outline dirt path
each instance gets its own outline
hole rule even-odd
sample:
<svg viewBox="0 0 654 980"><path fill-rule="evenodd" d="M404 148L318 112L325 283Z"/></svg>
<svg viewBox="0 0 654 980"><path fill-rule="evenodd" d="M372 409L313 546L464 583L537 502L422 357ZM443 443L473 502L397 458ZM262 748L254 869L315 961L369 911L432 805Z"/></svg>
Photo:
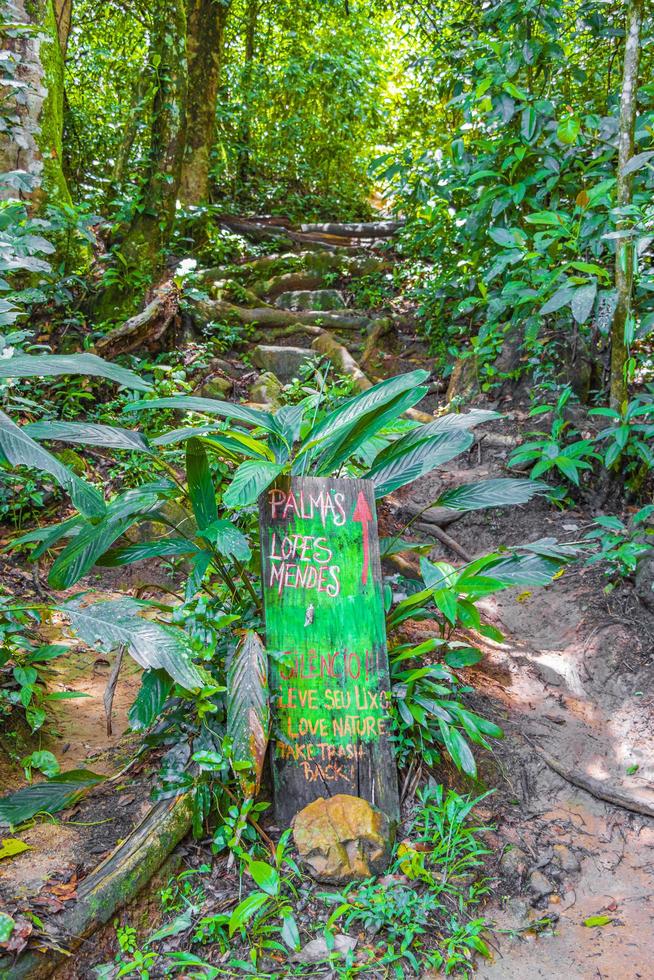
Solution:
<svg viewBox="0 0 654 980"><path fill-rule="evenodd" d="M547 588L509 591L487 601L482 612L506 635L504 644L486 644L484 661L468 675L477 692L477 707L503 727L507 736L481 764L483 781L497 790L489 802L489 816L497 831L491 836L498 876L494 900L485 912L496 925L494 962L478 965L479 980L627 980L654 977L650 940L654 918L654 817L654 762L652 746L654 621L627 585L606 596L601 570L572 569ZM557 513L538 500L523 508L468 514L447 530L470 554L482 554L504 544L526 543L547 535L562 541L577 539L592 516L581 511ZM473 450L470 467L440 472L410 491L412 501L434 499L444 484L504 475L505 450L485 449L479 458ZM624 801L617 807L573 784L585 785L598 795ZM438 543L433 555L461 564ZM603 915L603 925L584 925L586 919Z"/></svg>

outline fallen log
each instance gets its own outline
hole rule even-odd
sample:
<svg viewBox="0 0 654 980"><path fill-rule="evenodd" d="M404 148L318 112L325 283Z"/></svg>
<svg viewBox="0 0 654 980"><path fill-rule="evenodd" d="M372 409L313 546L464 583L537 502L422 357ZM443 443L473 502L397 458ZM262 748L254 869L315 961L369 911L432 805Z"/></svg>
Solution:
<svg viewBox="0 0 654 980"><path fill-rule="evenodd" d="M377 238L391 237L405 224L404 220L385 220L387 221L348 223L339 223L335 222L304 224L301 225L301 232L306 233L335 235L342 237Z"/></svg>
<svg viewBox="0 0 654 980"><path fill-rule="evenodd" d="M118 354L130 353L142 349L147 349L154 352L160 349L166 334L173 325L179 311L179 297L176 287L168 281L157 288L152 300L147 304L143 311L137 314L96 342L93 352L110 360Z"/></svg>
<svg viewBox="0 0 654 980"><path fill-rule="evenodd" d="M52 976L53 968L77 948L100 927L110 921L118 909L129 903L147 883L190 828L192 817L192 801L188 794L169 800L162 801L154 805L139 826L79 885L74 903L45 926L46 936L52 945L41 943L42 951L31 949L26 951L16 959L0 957L0 975L15 980L38 980Z"/></svg>

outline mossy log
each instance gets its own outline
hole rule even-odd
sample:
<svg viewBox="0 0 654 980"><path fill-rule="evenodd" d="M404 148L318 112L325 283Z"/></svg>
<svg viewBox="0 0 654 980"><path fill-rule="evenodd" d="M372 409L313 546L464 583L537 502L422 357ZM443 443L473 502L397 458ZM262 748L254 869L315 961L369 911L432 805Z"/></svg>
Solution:
<svg viewBox="0 0 654 980"><path fill-rule="evenodd" d="M192 816L192 804L189 794L156 803L141 823L78 887L76 901L46 924L42 949L29 949L15 960L0 958L0 976L5 980L40 980L51 976L57 964L115 915L116 911L130 902L146 884L189 830Z"/></svg>
<svg viewBox="0 0 654 980"><path fill-rule="evenodd" d="M371 321L367 318L362 316L319 311L313 312L295 313L270 306L262 306L251 308L239 306L226 301L218 300L194 300L189 304L197 321L204 325L212 321L223 319L228 321L263 327L283 327L291 325L306 325L345 330L366 330Z"/></svg>
<svg viewBox="0 0 654 980"><path fill-rule="evenodd" d="M168 281L155 291L154 297L141 312L132 317L96 342L95 353L110 360L117 355L148 348L152 352L161 349L166 334L173 325L179 310L179 297L174 285Z"/></svg>
<svg viewBox="0 0 654 980"><path fill-rule="evenodd" d="M350 223L339 223L335 222L304 224L301 225L301 231L305 233L313 233L353 238L387 238L395 234L404 224L404 220L386 220L386 221Z"/></svg>

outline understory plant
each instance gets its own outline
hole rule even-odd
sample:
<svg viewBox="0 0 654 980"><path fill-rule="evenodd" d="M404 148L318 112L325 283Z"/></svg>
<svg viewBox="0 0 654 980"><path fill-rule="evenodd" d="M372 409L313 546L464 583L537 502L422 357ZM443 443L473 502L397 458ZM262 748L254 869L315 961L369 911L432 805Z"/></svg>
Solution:
<svg viewBox="0 0 654 980"><path fill-rule="evenodd" d="M178 411L186 415L183 426L146 435L139 429L83 422L43 421L18 424L0 413L0 448L7 465L48 473L69 496L75 512L56 525L38 528L18 537L13 546L29 549L31 559L53 555L47 579L51 590L83 589L75 596L58 600L41 610L62 612L81 641L108 651L124 648L144 670L142 688L129 715L133 726L149 733L148 742L165 746L159 795L192 791L195 803L194 829L201 834L212 809L230 806L225 787L236 775L238 794L251 799L258 788L269 731L267 656L257 632L261 626L256 533L258 497L282 476L360 476L372 481L377 500L419 478L473 446L473 427L499 416L489 410L447 415L421 425L403 416L427 394L425 370L390 378L327 409L317 389L300 401L271 412L235 403L187 395L159 398L138 375L88 354L66 356L18 355L0 363L0 377L54 376L69 373L99 376L145 394L142 399L127 398L125 418ZM471 630L483 629L473 604L490 584L478 577L491 566L493 589L520 582L532 583L535 563L549 580L565 557L535 548L529 554L490 557L467 573L423 563L426 591L407 598L388 613L391 632L409 617L425 617L424 606L435 603L443 643L449 643L444 671L465 665L466 653L458 650L449 631L458 623ZM431 738L470 774L475 768L461 730L480 745L497 730L462 707L452 674L438 676L428 664L422 677L404 674L405 650L394 654L397 705L404 724L424 725L425 699L439 723ZM83 579L96 566L122 567L150 559L168 562L182 581L168 601L125 596L96 600L85 597ZM69 469L44 443L139 454L144 482L106 499L99 488ZM547 487L530 479L484 480L444 491L433 504L461 511L525 503ZM436 703L442 694L450 708Z"/></svg>

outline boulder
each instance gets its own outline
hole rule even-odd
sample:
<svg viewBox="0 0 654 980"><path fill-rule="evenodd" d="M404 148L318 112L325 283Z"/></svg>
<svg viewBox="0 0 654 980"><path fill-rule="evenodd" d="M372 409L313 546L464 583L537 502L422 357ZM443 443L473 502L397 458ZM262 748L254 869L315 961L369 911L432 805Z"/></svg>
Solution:
<svg viewBox="0 0 654 980"><path fill-rule="evenodd" d="M364 799L343 794L328 798L319 798L308 805L295 816L293 823L293 837L300 857L310 873L316 880L327 883L342 884L369 878L386 870L390 857L395 834L395 827L386 814Z"/></svg>
<svg viewBox="0 0 654 980"><path fill-rule="evenodd" d="M313 360L315 356L314 352L310 349L288 346L257 345L252 352L252 361L254 365L264 371L273 373L282 385L290 382L293 378L298 376L300 367L309 360Z"/></svg>
<svg viewBox="0 0 654 980"><path fill-rule="evenodd" d="M212 399L223 400L231 394L233 387L233 381L228 378L217 375L205 380L195 393L199 396Z"/></svg>
<svg viewBox="0 0 654 980"><path fill-rule="evenodd" d="M316 290L298 290L281 293L276 299L275 304L277 308L295 312L314 311L331 311L345 308L346 304L343 294L337 289L318 289Z"/></svg>
<svg viewBox="0 0 654 980"><path fill-rule="evenodd" d="M250 389L250 401L256 404L266 406L270 408L275 408L279 407L282 388L280 382L276 376L270 372L263 372Z"/></svg>

